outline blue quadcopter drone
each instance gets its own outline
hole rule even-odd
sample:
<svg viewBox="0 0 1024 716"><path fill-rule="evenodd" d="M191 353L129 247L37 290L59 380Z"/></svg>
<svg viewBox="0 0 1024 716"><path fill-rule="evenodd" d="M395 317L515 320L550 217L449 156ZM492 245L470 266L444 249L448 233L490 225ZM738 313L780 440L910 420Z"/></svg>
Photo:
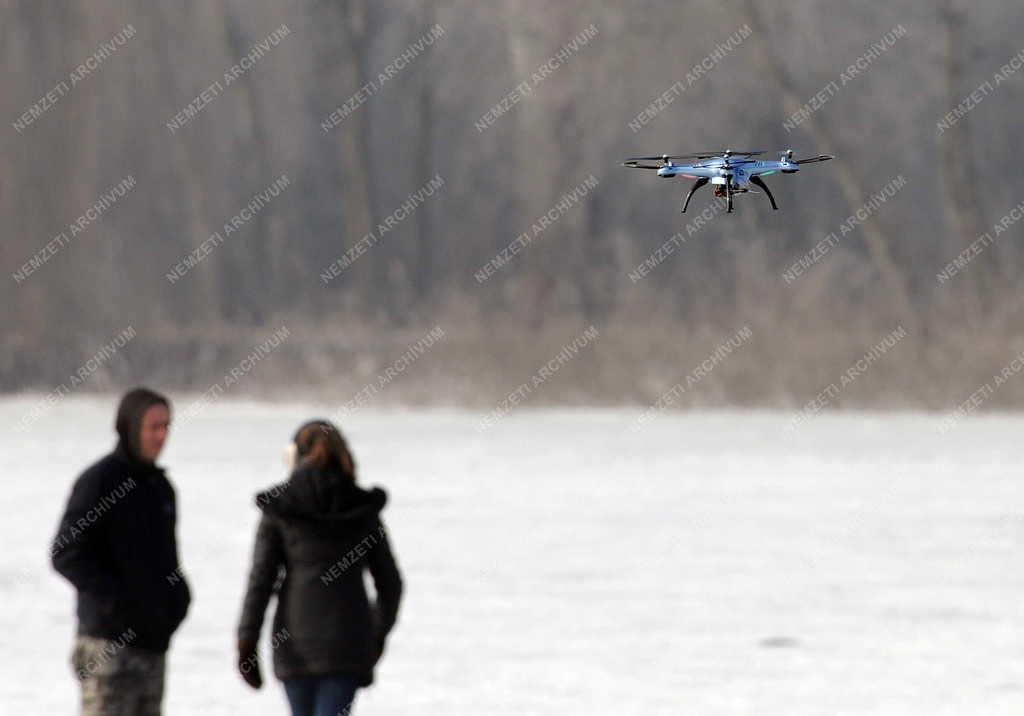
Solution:
<svg viewBox="0 0 1024 716"><path fill-rule="evenodd" d="M822 155L801 159L793 159L793 149L782 151L778 160L761 160L752 158L766 153L762 151L736 151L727 149L722 151L652 157L636 157L627 159L622 165L631 168L656 170L659 177L672 178L679 176L696 180L686 196L681 210L684 214L693 195L700 188L709 183L713 184L714 196L727 199L727 213L733 212L733 195L751 192L749 185L757 186L767 195L773 210L779 209L772 194L761 177L777 173L792 174L798 172L801 165L834 159L831 155Z"/></svg>

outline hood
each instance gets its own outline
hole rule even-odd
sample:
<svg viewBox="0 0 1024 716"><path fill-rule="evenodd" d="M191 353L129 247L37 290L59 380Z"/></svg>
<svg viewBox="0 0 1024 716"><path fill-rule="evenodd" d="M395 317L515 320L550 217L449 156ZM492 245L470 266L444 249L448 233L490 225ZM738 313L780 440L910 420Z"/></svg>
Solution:
<svg viewBox="0 0 1024 716"><path fill-rule="evenodd" d="M139 456L139 437L141 429L142 420L146 410L154 405L163 405L169 407L169 403L165 397L147 388L135 388L124 395L119 403L115 424L116 431L119 437L118 450L135 462L143 462Z"/></svg>
<svg viewBox="0 0 1024 716"><path fill-rule="evenodd" d="M337 474L325 471L313 466L301 466L294 471L289 480L257 494L255 499L258 507L265 513L293 523L304 524L324 530L346 529L353 523L376 517L387 503L387 493L377 486L366 491Z"/></svg>

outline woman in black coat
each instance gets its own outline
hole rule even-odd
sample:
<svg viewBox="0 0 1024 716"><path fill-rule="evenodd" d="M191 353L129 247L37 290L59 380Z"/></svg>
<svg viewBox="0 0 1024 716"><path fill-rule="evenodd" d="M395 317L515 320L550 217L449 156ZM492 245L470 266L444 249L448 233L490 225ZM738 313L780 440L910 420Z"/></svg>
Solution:
<svg viewBox="0 0 1024 716"><path fill-rule="evenodd" d="M372 683L374 667L383 652L387 637L395 623L402 591L402 581L379 514L386 503L386 493L378 487L368 491L356 486L354 461L339 430L327 421L313 421L301 427L294 439L297 464L288 481L257 495L256 502L263 513L258 528L251 571L238 630L239 669L246 682L258 689L262 682L257 658L257 643L270 597L276 591L278 598L272 637L274 673L283 683L294 716L347 713L358 689ZM370 570L378 598L371 604L364 585L363 571Z"/></svg>

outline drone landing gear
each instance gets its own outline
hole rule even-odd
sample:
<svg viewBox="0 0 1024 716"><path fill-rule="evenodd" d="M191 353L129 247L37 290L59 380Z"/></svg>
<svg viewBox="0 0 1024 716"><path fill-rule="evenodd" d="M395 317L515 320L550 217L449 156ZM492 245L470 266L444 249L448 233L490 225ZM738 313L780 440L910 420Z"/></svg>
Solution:
<svg viewBox="0 0 1024 716"><path fill-rule="evenodd" d="M685 198L681 213L685 213L689 203L694 193L709 182L709 178L703 177L698 179L692 186Z"/></svg>
<svg viewBox="0 0 1024 716"><path fill-rule="evenodd" d="M778 207L771 192L768 187L759 176L754 175L750 177L750 181L765 192L771 204L773 210L778 210Z"/></svg>

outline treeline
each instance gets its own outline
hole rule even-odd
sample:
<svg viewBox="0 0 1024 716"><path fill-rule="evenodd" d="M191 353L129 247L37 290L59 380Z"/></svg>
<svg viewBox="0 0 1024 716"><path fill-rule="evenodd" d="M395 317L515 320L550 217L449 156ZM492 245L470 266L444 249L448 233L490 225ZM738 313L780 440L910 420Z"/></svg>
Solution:
<svg viewBox="0 0 1024 716"><path fill-rule="evenodd" d="M1022 188L1013 153L1024 83L1019 35L1024 13L1011 2L891 3L867 13L843 2L605 2L331 1L281 5L265 0L190 0L152 7L109 0L81 5L0 1L3 66L0 203L5 221L0 299L5 311L0 390L54 390L105 343L131 325L139 334L82 388L106 389L145 380L202 392L272 331L286 325L293 336L237 389L348 395L389 365L423 332L440 325L447 336L390 388L384 400L493 405L588 325L601 330L593 346L530 398L537 402L652 404L736 331L749 326L752 338L677 402L681 405L805 406L892 330L903 329L907 337L829 405L956 407L1005 369L1023 349L1020 226ZM686 186L618 166L625 156L750 147L839 157L794 176L768 177L782 211L771 212L763 195L740 196L737 214L723 215L706 189L685 216L677 213ZM983 406L1020 406L1024 389L1009 379ZM113 202L105 198L128 177L132 186Z"/></svg>

